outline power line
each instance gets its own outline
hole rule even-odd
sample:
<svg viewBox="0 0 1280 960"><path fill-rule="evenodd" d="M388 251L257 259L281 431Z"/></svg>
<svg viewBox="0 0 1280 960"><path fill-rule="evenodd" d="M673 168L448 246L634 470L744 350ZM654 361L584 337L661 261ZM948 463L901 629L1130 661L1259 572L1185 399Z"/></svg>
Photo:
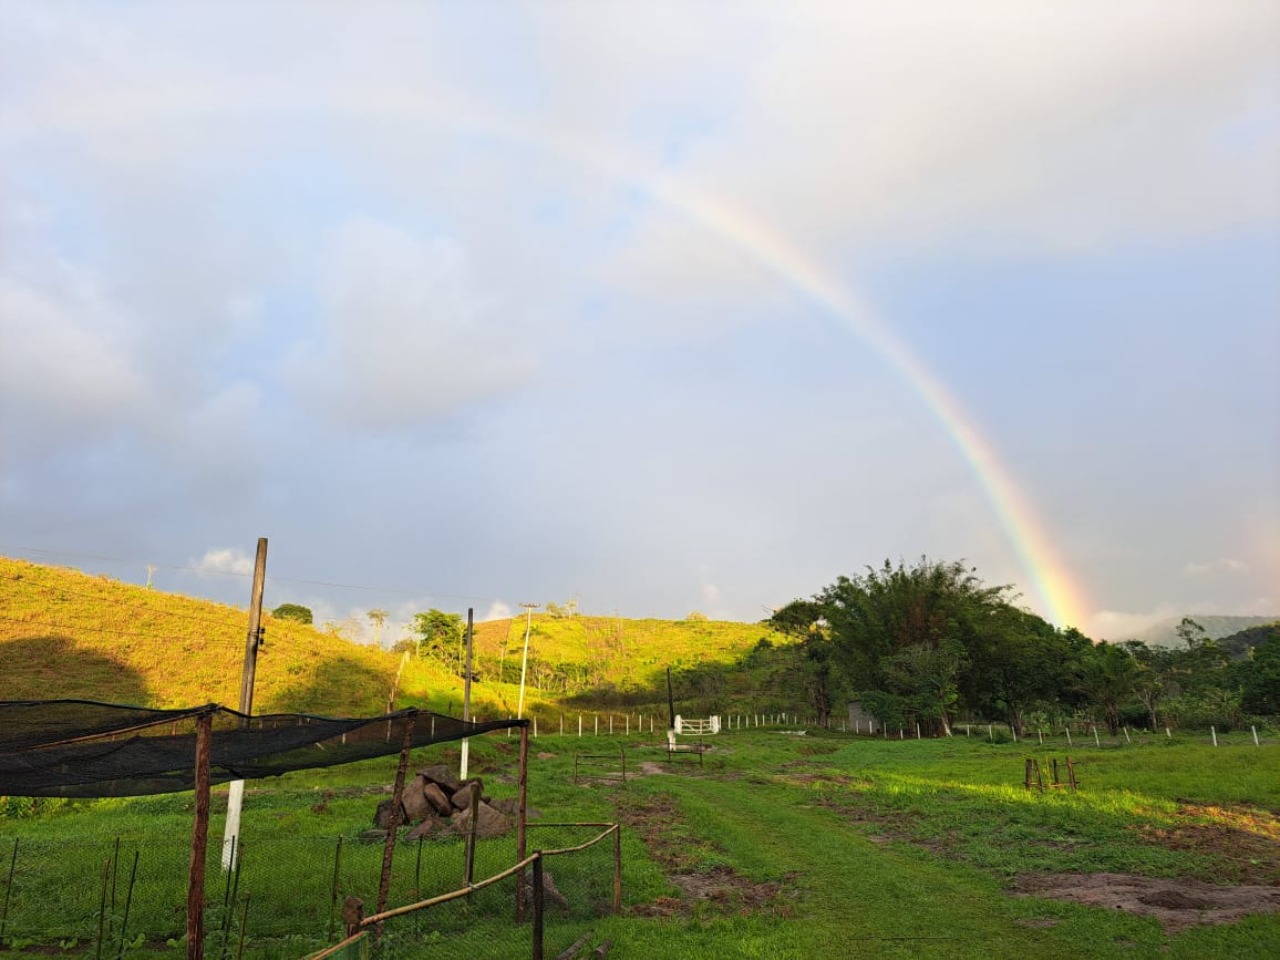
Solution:
<svg viewBox="0 0 1280 960"><path fill-rule="evenodd" d="M505 603L506 599L502 597L456 594L423 589L374 585L355 584L313 579L267 576L267 581L272 583L326 587L378 593L398 594L411 597L425 596L431 598L484 602ZM162 564L143 564L141 560L69 551L61 551L30 547L0 545L0 550L10 553L32 553L74 559L89 559L124 564L141 565L152 569L241 578L251 578L252 571L217 570L198 566Z"/></svg>

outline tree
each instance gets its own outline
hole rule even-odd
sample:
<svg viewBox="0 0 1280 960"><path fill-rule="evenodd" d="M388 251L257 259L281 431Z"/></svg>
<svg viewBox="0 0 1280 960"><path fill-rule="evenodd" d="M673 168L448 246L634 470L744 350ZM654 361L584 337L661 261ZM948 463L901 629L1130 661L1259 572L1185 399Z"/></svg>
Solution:
<svg viewBox="0 0 1280 960"><path fill-rule="evenodd" d="M802 686L807 701L814 711L817 724L823 727L829 726L836 689L840 686L840 677L822 604L814 600L797 599L775 611L764 623L780 633L794 638L799 642L787 650L794 659L793 672ZM757 649L767 649L770 645L768 639L762 639Z"/></svg>
<svg viewBox="0 0 1280 960"><path fill-rule="evenodd" d="M1161 647L1152 647L1141 641L1129 641L1124 644L1134 658L1137 667L1134 679L1134 695L1147 710L1150 729L1156 731L1159 725L1159 708L1167 697L1175 695L1179 689L1177 677L1183 656L1180 652Z"/></svg>
<svg viewBox="0 0 1280 960"><path fill-rule="evenodd" d="M290 620L307 625L313 625L313 615L311 610L307 607L291 603L285 603L278 606L271 611L273 616L278 619Z"/></svg>
<svg viewBox="0 0 1280 960"><path fill-rule="evenodd" d="M1136 661L1125 647L1100 641L1085 660L1082 680L1086 691L1093 702L1102 708L1109 731L1113 737L1119 733L1119 717L1120 707L1127 698L1133 695L1138 673Z"/></svg>
<svg viewBox="0 0 1280 960"><path fill-rule="evenodd" d="M853 687L860 689L886 689L889 658L913 646L934 650L953 640L967 651L977 645L978 638L999 626L998 619L1009 607L1013 594L1011 586L988 586L963 562L943 563L922 558L911 568L900 561L895 568L887 559L881 569L868 568L865 574L852 578L842 577L815 598L829 629L838 662Z"/></svg>
<svg viewBox="0 0 1280 960"><path fill-rule="evenodd" d="M1269 634L1266 639L1251 648L1249 660L1237 665L1242 675L1242 709L1254 713L1275 715L1280 713L1280 626L1273 625L1269 628Z"/></svg>
<svg viewBox="0 0 1280 960"><path fill-rule="evenodd" d="M913 713L919 717L939 721L944 735L951 736L951 714L959 698L958 681L961 671L968 661L964 646L955 640L945 640L935 645L923 643L911 645L888 659L886 666L887 679L892 691L902 696Z"/></svg>
<svg viewBox="0 0 1280 960"><path fill-rule="evenodd" d="M374 630L374 643L380 647L382 631L389 616L388 611L380 608L375 608L367 612L367 617L373 626Z"/></svg>
<svg viewBox="0 0 1280 960"><path fill-rule="evenodd" d="M464 635L464 621L460 614L444 612L434 608L415 614L409 629L416 642L418 658L433 658L461 675L464 669L462 663Z"/></svg>

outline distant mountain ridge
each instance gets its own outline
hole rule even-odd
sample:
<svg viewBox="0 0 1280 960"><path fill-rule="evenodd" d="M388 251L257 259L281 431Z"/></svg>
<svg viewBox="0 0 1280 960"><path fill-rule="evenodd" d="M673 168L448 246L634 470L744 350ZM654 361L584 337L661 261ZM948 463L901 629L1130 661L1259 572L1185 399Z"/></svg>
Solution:
<svg viewBox="0 0 1280 960"><path fill-rule="evenodd" d="M1268 616L1196 615L1186 614L1203 627L1209 639L1220 640L1247 629L1280 622L1280 614ZM1176 631L1184 616L1174 616L1161 621L1133 635L1107 638L1114 641L1138 640L1153 646L1171 647L1182 645Z"/></svg>

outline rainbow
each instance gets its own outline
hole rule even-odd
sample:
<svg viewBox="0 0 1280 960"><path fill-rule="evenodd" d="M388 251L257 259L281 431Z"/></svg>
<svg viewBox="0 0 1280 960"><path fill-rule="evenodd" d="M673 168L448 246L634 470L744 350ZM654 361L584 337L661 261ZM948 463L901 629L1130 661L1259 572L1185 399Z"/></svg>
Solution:
<svg viewBox="0 0 1280 960"><path fill-rule="evenodd" d="M744 211L666 177L654 177L643 168L570 131L558 131L507 115L475 102L444 98L426 99L419 90L392 88L359 94L337 90L274 97L250 85L236 90L234 81L211 88L174 89L120 97L101 91L82 99L43 106L39 114L11 118L11 133L24 128L29 134L55 127L118 126L157 116L235 111L239 114L334 113L399 122L436 122L545 153L607 181L636 188L767 269L866 342L918 396L949 437L978 482L1030 579L1034 599L1049 619L1062 626L1086 624L1089 613L1084 592L1056 548L1049 531L988 440L959 401L917 355L866 304L833 279L783 235Z"/></svg>
<svg viewBox="0 0 1280 960"><path fill-rule="evenodd" d="M1084 593L1054 545L1047 528L986 437L955 396L924 362L866 305L829 278L795 246L744 211L719 203L704 194L695 194L668 180L651 185L653 195L688 216L691 220L770 270L843 324L866 343L911 387L947 434L977 480L1030 579L1033 591L1051 620L1062 626L1085 624L1088 613Z"/></svg>

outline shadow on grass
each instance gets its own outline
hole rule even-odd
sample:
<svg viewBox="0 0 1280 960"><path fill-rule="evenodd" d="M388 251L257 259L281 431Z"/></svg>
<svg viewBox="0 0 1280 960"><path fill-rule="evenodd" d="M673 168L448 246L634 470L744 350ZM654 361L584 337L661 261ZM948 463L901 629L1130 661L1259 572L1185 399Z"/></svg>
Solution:
<svg viewBox="0 0 1280 960"><path fill-rule="evenodd" d="M0 674L0 699L12 700L82 699L141 706L152 706L152 694L141 674L124 663L63 635L47 634L15 638L0 643L0 652L5 662L5 669Z"/></svg>

